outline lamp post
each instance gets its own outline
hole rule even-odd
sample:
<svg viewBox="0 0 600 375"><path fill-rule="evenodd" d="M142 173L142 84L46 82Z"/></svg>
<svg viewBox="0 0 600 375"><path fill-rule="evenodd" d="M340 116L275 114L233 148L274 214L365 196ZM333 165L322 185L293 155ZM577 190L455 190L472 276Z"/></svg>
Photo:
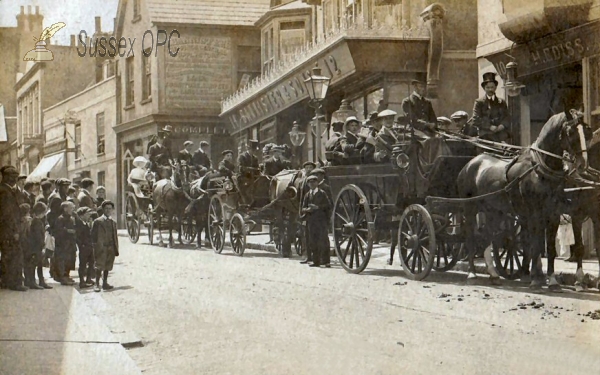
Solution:
<svg viewBox="0 0 600 375"><path fill-rule="evenodd" d="M302 156L301 147L304 142L306 138L306 132L300 131L300 127L297 121L293 122L292 130L288 133L290 137L292 144L296 149L294 153L296 160L302 161Z"/></svg>
<svg viewBox="0 0 600 375"><path fill-rule="evenodd" d="M512 143L518 143L517 137L515 137L513 125L515 121L515 115L514 110L516 97L517 97L521 94L521 90L526 86L520 83L517 78L518 77L517 72L518 64L514 61L510 61L506 66L506 74L507 78L505 82L504 88L508 96L513 98L511 104L509 101L510 107L510 117L511 115L510 132L512 138L513 136Z"/></svg>
<svg viewBox="0 0 600 375"><path fill-rule="evenodd" d="M310 97L309 106L315 109L317 121L316 125L317 145L316 143L317 161L321 158L322 153L321 148L321 139L322 137L321 124L319 120L321 113L322 103L326 96L330 81L330 78L321 75L321 69L318 67L314 67L312 74L305 82Z"/></svg>

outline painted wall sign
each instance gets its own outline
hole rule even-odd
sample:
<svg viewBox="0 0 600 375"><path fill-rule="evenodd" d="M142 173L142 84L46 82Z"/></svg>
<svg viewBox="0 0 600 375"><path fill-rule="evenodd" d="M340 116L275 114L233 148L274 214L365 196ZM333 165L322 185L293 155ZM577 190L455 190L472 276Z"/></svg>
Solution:
<svg viewBox="0 0 600 375"><path fill-rule="evenodd" d="M505 54L507 53L515 57L519 67L519 76L528 75L569 63L580 61L585 57L591 56L600 53L600 38L596 37L600 34L600 22L597 22L592 25L587 25L574 28L522 45L517 46L511 51L506 51L486 57L489 61L493 63L499 75L504 79L506 76L506 65L512 60Z"/></svg>
<svg viewBox="0 0 600 375"><path fill-rule="evenodd" d="M322 70L322 74L331 77L331 85L354 72L356 69L346 42L331 50L306 63L297 71L288 73L268 88L256 94L250 101L235 108L226 114L233 127L233 132L237 132L247 128L287 108L296 103L309 97L305 84L305 80L310 77L312 69L316 62Z"/></svg>

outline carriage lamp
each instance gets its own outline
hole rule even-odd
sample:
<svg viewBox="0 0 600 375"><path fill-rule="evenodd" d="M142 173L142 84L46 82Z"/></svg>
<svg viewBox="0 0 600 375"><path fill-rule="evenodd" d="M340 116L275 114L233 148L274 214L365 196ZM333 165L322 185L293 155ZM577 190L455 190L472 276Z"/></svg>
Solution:
<svg viewBox="0 0 600 375"><path fill-rule="evenodd" d="M522 85L517 79L517 71L518 65L515 61L510 61L506 66L507 77L504 88L509 96L514 97L519 96L521 92L521 89L525 87L525 85Z"/></svg>
<svg viewBox="0 0 600 375"><path fill-rule="evenodd" d="M396 156L396 164L398 167L399 168L405 170L408 168L410 160L407 154L403 152Z"/></svg>
<svg viewBox="0 0 600 375"><path fill-rule="evenodd" d="M293 145L297 147L302 146L306 138L306 132L302 132L300 131L300 127L297 121L293 122L292 130L288 133L290 137L290 139Z"/></svg>
<svg viewBox="0 0 600 375"><path fill-rule="evenodd" d="M233 189L233 184L231 180L227 179L226 179L223 184L223 188L227 191L232 191Z"/></svg>

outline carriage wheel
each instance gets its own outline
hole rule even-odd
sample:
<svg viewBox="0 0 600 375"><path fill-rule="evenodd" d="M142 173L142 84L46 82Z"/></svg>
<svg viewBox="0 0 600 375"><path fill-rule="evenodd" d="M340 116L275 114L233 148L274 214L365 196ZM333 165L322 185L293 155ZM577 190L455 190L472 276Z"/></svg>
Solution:
<svg viewBox="0 0 600 375"><path fill-rule="evenodd" d="M154 232L154 224L153 205L149 203L148 208L147 219L148 221L146 225L147 226L149 241L152 246L154 242L154 236L153 238Z"/></svg>
<svg viewBox="0 0 600 375"><path fill-rule="evenodd" d="M462 218L456 213L449 212L445 217L436 215L431 215L436 228L436 237L437 249L433 267L434 270L440 272L444 272L453 268L459 260L462 242L459 240Z"/></svg>
<svg viewBox="0 0 600 375"><path fill-rule="evenodd" d="M129 238L132 243L137 243L139 239L140 235L140 227L139 218L137 217L137 213L138 207L135 199L133 196L129 195L127 199L126 208L126 226Z"/></svg>
<svg viewBox="0 0 600 375"><path fill-rule="evenodd" d="M197 230L195 221L191 215L186 217L182 221L181 225L182 235L182 240L183 244L188 245L192 243L195 239L197 234Z"/></svg>
<svg viewBox="0 0 600 375"><path fill-rule="evenodd" d="M244 252L246 244L246 232L245 223L243 218L238 212L232 216L229 232L231 245L236 255L242 256Z"/></svg>
<svg viewBox="0 0 600 375"><path fill-rule="evenodd" d="M422 205L414 204L407 207L402 214L399 225L398 242L400 257L404 271L411 280L422 280L427 277L433 267L435 256L437 251L434 224L429 213Z"/></svg>
<svg viewBox="0 0 600 375"><path fill-rule="evenodd" d="M369 202L362 190L357 185L347 185L341 190L336 199L334 207L332 220L335 251L342 266L348 272L357 274L363 271L367 266L371 256L373 242L374 228L373 217L369 206Z"/></svg>
<svg viewBox="0 0 600 375"><path fill-rule="evenodd" d="M521 245L520 237L521 231L521 227L513 217L505 220L502 225L508 226L508 229L505 231L506 235L501 239L495 240L492 242L495 267L499 275L506 279L513 280L520 278L523 270L524 256L525 255Z"/></svg>
<svg viewBox="0 0 600 375"><path fill-rule="evenodd" d="M304 254L306 247L305 241L306 241L304 229L303 230L302 225L299 225L299 227L295 235L294 244L295 249L296 253L298 256L302 256Z"/></svg>
<svg viewBox="0 0 600 375"><path fill-rule="evenodd" d="M208 229L210 242L214 252L219 254L222 252L225 242L225 227L223 206L222 201L218 195L214 195L211 199L208 212Z"/></svg>

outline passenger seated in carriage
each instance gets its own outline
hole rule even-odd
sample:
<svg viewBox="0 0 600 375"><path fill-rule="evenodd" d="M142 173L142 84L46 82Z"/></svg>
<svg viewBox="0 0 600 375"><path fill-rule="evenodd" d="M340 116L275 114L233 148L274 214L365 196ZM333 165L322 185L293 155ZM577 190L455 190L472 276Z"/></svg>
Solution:
<svg viewBox="0 0 600 375"><path fill-rule="evenodd" d="M374 162L388 162L391 156L394 144L398 143L399 141L393 129L394 121L397 113L388 109L378 113L378 123L382 126L374 139L375 145Z"/></svg>
<svg viewBox="0 0 600 375"><path fill-rule="evenodd" d="M341 165L343 162L343 154L341 151L340 142L342 135L344 124L345 123L336 121L330 125L333 131L330 137L325 144L325 149L326 159L330 165Z"/></svg>
<svg viewBox="0 0 600 375"><path fill-rule="evenodd" d="M264 164L264 170L265 174L269 176L273 176L286 169L292 170L291 162L283 159L282 155L284 151L284 148L280 146L275 146L270 149L271 156Z"/></svg>
<svg viewBox="0 0 600 375"><path fill-rule="evenodd" d="M367 120L368 130L362 134L366 135L363 142L361 138L362 143L360 152L362 161L363 164L367 164L374 163L375 146L376 142L375 139L378 133L381 128L381 122L378 118L378 112L372 112L369 117L368 122Z"/></svg>
<svg viewBox="0 0 600 375"><path fill-rule="evenodd" d="M339 140L339 149L343 154L342 164L355 164L360 163L360 149L364 146L366 137L359 134L359 131L361 127L358 119L354 116L351 116L346 119L344 126L344 133Z"/></svg>
<svg viewBox="0 0 600 375"><path fill-rule="evenodd" d="M233 151L229 150L222 151L223 159L219 163L218 167L218 171L221 176L228 177L233 180L234 171L235 169L235 165L233 162Z"/></svg>
<svg viewBox="0 0 600 375"><path fill-rule="evenodd" d="M140 197L149 195L151 191L151 187L149 181L153 178L147 168L149 162L144 156L139 156L134 159L133 164L135 168L131 170L127 180L134 190L135 194Z"/></svg>
<svg viewBox="0 0 600 375"><path fill-rule="evenodd" d="M467 112L463 111L457 111L450 116L453 122L458 129L459 133L470 137L478 137L478 128L474 125L473 121L469 119Z"/></svg>

